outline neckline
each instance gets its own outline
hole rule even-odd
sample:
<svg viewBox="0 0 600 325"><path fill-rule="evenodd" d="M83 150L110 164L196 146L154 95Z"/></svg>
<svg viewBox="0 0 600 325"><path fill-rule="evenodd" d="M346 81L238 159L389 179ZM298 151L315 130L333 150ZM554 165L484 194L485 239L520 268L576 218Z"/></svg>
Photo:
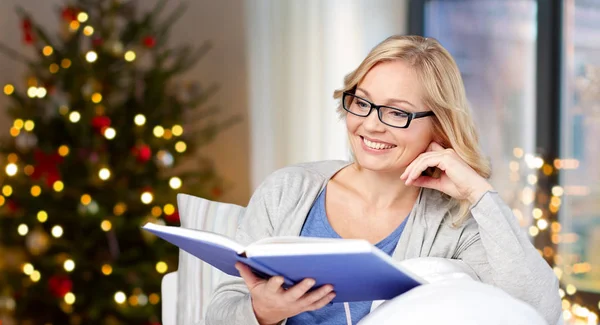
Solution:
<svg viewBox="0 0 600 325"><path fill-rule="evenodd" d="M319 195L317 201L320 218L323 225L330 233L338 238L343 238L332 226L328 218L325 205L327 185L325 186ZM397 227L389 234L384 238L378 242L372 245L381 248L389 243L390 241L395 240L395 237L400 237L397 235L401 235L405 227L409 217L410 213L404 219L401 224Z"/></svg>

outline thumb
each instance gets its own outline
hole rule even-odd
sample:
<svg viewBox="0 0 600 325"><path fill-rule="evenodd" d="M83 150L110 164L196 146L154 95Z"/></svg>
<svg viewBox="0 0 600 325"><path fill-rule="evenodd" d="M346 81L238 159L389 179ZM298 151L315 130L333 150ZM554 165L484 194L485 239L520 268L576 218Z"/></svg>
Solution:
<svg viewBox="0 0 600 325"><path fill-rule="evenodd" d="M250 290L252 289L264 281L264 280L258 277L252 272L251 268L244 264L239 262L235 263L235 267L239 272L246 285Z"/></svg>
<svg viewBox="0 0 600 325"><path fill-rule="evenodd" d="M419 187L421 187L433 189L440 191L441 191L441 179L428 176L421 176L419 177L413 181L411 185Z"/></svg>

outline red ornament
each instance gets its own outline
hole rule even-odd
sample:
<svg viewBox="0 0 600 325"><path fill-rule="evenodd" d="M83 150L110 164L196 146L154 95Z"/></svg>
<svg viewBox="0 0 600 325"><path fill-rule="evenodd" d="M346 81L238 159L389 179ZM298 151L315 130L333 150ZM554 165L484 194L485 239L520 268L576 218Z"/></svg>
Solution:
<svg viewBox="0 0 600 325"><path fill-rule="evenodd" d="M177 210L174 210L176 211L169 215L165 215L165 220L171 223L176 223L180 222L180 218L179 214Z"/></svg>
<svg viewBox="0 0 600 325"><path fill-rule="evenodd" d="M103 134L106 129L107 128L111 125L111 121L109 117L105 116L95 116L92 120L92 126L98 133Z"/></svg>
<svg viewBox="0 0 600 325"><path fill-rule="evenodd" d="M99 37L97 37L93 39L92 42L93 47L100 47L103 43L103 39Z"/></svg>
<svg viewBox="0 0 600 325"><path fill-rule="evenodd" d="M145 38L144 36L143 42L144 46L146 46L148 48L153 48L156 44L156 39L154 37L150 36L146 36Z"/></svg>
<svg viewBox="0 0 600 325"><path fill-rule="evenodd" d="M34 40L33 32L32 29L32 25L33 27L31 20L27 18L26 18L22 21L23 41L27 44L32 44Z"/></svg>
<svg viewBox="0 0 600 325"><path fill-rule="evenodd" d="M9 211L13 213L17 211L19 209L19 205L13 200L9 200L11 199L7 200L7 207Z"/></svg>
<svg viewBox="0 0 600 325"><path fill-rule="evenodd" d="M72 7L66 7L62 10L62 14L61 15L64 20L69 23L77 19L77 11Z"/></svg>
<svg viewBox="0 0 600 325"><path fill-rule="evenodd" d="M72 290L72 282L67 276L63 275L53 275L48 281L48 286L50 291L52 295L58 298L63 298L66 294Z"/></svg>
<svg viewBox="0 0 600 325"><path fill-rule="evenodd" d="M60 180L60 175L59 171L58 166L63 160L61 156L57 153L47 154L40 150L41 149L36 149L34 153L34 157L38 164L34 166L34 171L31 175L32 179L37 180L45 176L46 183L48 187L51 187L55 181Z"/></svg>
<svg viewBox="0 0 600 325"><path fill-rule="evenodd" d="M211 190L211 194L212 194L214 198L218 198L222 196L223 192L223 191L220 187L216 186Z"/></svg>
<svg viewBox="0 0 600 325"><path fill-rule="evenodd" d="M151 158L152 154L151 148L147 145L143 144L137 146L132 149L133 155L137 157L138 162L144 163L148 161Z"/></svg>

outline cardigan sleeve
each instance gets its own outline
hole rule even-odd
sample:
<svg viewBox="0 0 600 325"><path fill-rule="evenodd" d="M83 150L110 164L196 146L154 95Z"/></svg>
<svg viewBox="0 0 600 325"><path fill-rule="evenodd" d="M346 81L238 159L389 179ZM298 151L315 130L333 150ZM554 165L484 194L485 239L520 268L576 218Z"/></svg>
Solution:
<svg viewBox="0 0 600 325"><path fill-rule="evenodd" d="M551 325L556 325L562 320L561 311L561 300L558 292L559 284L558 280L548 263L543 259L522 230L511 210L496 192L488 191L471 208L471 214L477 225L479 231L464 240L468 244L463 246L457 258L462 260L473 269L482 282L494 285L502 289L514 297L532 305L545 319Z"/></svg>

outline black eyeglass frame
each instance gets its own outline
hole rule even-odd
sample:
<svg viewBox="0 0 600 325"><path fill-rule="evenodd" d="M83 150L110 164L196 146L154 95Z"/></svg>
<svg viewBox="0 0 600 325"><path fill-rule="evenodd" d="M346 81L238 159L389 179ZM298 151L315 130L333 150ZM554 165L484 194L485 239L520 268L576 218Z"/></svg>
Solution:
<svg viewBox="0 0 600 325"><path fill-rule="evenodd" d="M408 128L412 120L429 116L435 116L434 111L409 112L402 110L398 108L384 105L377 105L353 93L347 92L343 92L342 102L342 106L344 110L356 116L363 117L368 117L372 113L373 109L377 110L377 113L379 121L388 126L396 128ZM398 126L389 124L383 121L381 112L380 108L382 107L390 109L404 113L408 116L407 122L405 126ZM351 111L346 107L346 96L350 96L354 98L357 98L369 104L370 108L368 112L364 115L358 114Z"/></svg>

